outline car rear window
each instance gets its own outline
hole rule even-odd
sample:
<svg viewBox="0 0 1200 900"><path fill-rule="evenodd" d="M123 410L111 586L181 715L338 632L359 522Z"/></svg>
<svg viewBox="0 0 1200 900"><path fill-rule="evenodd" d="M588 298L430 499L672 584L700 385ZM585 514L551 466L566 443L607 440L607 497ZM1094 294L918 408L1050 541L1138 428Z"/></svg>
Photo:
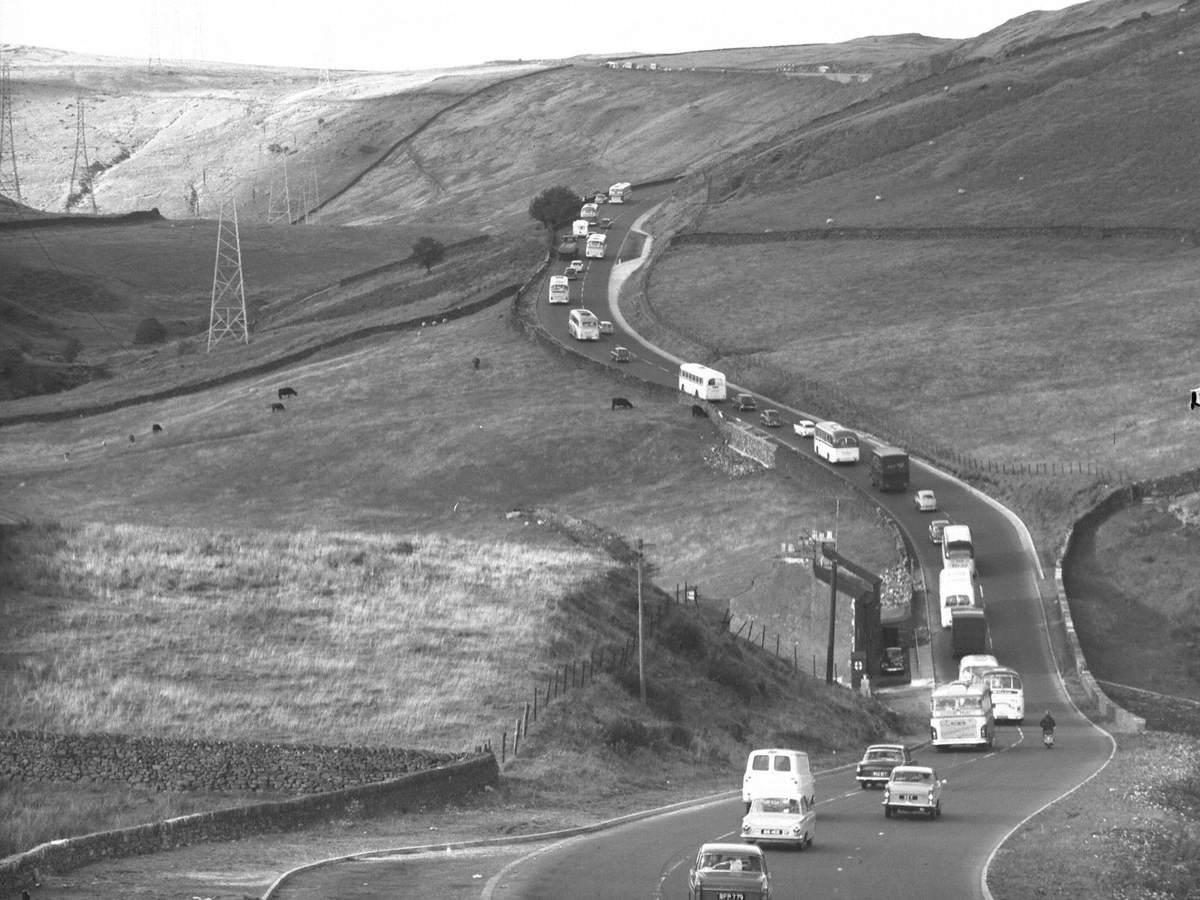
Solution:
<svg viewBox="0 0 1200 900"><path fill-rule="evenodd" d="M770 758L765 755L754 756L752 763L752 769L756 771L768 771L770 768Z"/></svg>
<svg viewBox="0 0 1200 900"><path fill-rule="evenodd" d="M779 756L775 758L775 771L791 771L790 758L786 756Z"/></svg>

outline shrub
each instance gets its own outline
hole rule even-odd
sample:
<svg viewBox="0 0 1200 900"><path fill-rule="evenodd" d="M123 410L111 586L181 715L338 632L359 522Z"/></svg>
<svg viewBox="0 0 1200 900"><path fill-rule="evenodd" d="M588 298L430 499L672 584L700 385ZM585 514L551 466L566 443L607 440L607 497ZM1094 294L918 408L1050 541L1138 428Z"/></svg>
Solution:
<svg viewBox="0 0 1200 900"><path fill-rule="evenodd" d="M666 620L657 635L658 642L667 649L680 654L693 655L705 647L705 636L703 628L691 617L679 615L670 615Z"/></svg>
<svg viewBox="0 0 1200 900"><path fill-rule="evenodd" d="M740 699L747 701L753 698L756 692L756 685L744 667L736 661L725 656L716 656L710 659L706 667L706 676L711 680L735 693Z"/></svg>
<svg viewBox="0 0 1200 900"><path fill-rule="evenodd" d="M670 744L685 749L691 746L693 736L691 730L679 724L673 724L668 729L667 734L667 738Z"/></svg>
<svg viewBox="0 0 1200 900"><path fill-rule="evenodd" d="M621 717L611 721L605 726L603 740L605 744L620 753L628 753L640 747L649 747L652 739L649 729L641 722L630 717Z"/></svg>
<svg viewBox="0 0 1200 900"><path fill-rule="evenodd" d="M165 327L160 321L153 317L145 317L137 324L133 338L134 345L162 344L166 339L167 335Z"/></svg>

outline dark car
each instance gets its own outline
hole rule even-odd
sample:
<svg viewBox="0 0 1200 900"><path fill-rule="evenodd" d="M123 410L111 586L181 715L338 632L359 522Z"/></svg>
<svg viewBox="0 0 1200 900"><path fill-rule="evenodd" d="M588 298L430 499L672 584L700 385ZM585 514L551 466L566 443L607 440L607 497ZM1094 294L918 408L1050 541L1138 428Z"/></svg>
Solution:
<svg viewBox="0 0 1200 900"><path fill-rule="evenodd" d="M748 393L738 393L735 398L734 403L734 408L739 411L754 411L757 407L755 397Z"/></svg>
<svg viewBox="0 0 1200 900"><path fill-rule="evenodd" d="M771 884L764 852L756 845L741 843L709 843L702 845L689 872L689 900L717 900L724 897L730 900L768 900L771 896Z"/></svg>
<svg viewBox="0 0 1200 900"><path fill-rule="evenodd" d="M907 655L903 647L893 646L885 648L880 668L881 674L886 675L904 675L907 670Z"/></svg>
<svg viewBox="0 0 1200 900"><path fill-rule="evenodd" d="M597 226L601 229L610 229L613 225L613 220L610 218L600 218Z"/></svg>
<svg viewBox="0 0 1200 900"><path fill-rule="evenodd" d="M910 751L903 744L873 744L868 747L856 768L856 780L864 790L874 785L885 785L890 779L894 768L913 763Z"/></svg>
<svg viewBox="0 0 1200 900"><path fill-rule="evenodd" d="M760 413L759 422L763 427L776 428L781 427L781 421L778 409L765 409Z"/></svg>
<svg viewBox="0 0 1200 900"><path fill-rule="evenodd" d="M613 361L618 362L629 362L632 357L630 351L625 346L616 346L610 352L610 356Z"/></svg>

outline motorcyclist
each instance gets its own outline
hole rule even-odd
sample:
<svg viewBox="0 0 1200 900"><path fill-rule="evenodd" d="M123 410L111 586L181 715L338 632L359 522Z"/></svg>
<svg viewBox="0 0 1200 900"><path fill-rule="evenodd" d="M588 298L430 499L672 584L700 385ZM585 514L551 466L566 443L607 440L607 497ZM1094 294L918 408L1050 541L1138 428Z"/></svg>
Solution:
<svg viewBox="0 0 1200 900"><path fill-rule="evenodd" d="M1043 741L1046 747L1051 748L1053 741L1053 736L1056 722L1048 709L1044 716L1040 721L1040 725L1043 733Z"/></svg>

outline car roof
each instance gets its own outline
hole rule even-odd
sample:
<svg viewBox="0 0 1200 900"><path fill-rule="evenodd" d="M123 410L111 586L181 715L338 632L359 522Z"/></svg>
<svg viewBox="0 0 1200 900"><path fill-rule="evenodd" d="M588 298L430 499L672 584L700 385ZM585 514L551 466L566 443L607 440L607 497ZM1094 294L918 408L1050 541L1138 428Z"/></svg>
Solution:
<svg viewBox="0 0 1200 900"><path fill-rule="evenodd" d="M867 751L876 750L890 750L903 751L907 748L902 744L873 744L866 747Z"/></svg>
<svg viewBox="0 0 1200 900"><path fill-rule="evenodd" d="M703 853L709 852L713 853L744 854L762 857L763 853L762 849L755 845L743 843L717 843L706 843L701 845L700 852Z"/></svg>
<svg viewBox="0 0 1200 900"><path fill-rule="evenodd" d="M893 776L907 772L918 773L932 773L932 767L915 764L909 764L895 767L892 771Z"/></svg>

